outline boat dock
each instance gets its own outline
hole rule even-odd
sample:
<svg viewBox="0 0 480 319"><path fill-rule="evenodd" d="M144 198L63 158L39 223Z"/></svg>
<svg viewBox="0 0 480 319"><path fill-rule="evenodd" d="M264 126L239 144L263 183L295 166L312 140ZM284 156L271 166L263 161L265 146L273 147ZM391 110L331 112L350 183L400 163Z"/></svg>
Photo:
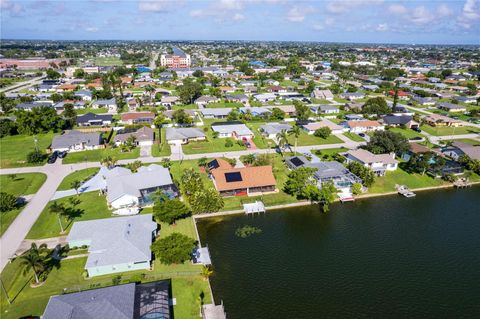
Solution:
<svg viewBox="0 0 480 319"><path fill-rule="evenodd" d="M458 188L462 188L469 187L472 185L467 178L460 178L453 183L454 187Z"/></svg>
<svg viewBox="0 0 480 319"><path fill-rule="evenodd" d="M255 213L264 213L266 210L263 202L259 201L255 201L257 202L251 203L243 204L244 211L247 215Z"/></svg>
<svg viewBox="0 0 480 319"><path fill-rule="evenodd" d="M398 194L403 195L403 196L408 198L415 197L416 195L415 193L411 191L404 185L396 185L396 187Z"/></svg>

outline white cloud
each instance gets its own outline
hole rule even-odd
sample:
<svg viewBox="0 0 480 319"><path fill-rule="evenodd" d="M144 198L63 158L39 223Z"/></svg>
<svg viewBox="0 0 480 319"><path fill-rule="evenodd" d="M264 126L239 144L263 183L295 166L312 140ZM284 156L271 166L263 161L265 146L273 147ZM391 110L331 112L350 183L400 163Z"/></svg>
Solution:
<svg viewBox="0 0 480 319"><path fill-rule="evenodd" d="M6 12L7 12L12 16L17 16L22 15L25 11L25 9L23 5L17 2L14 2L10 0L0 0L0 7L1 11Z"/></svg>
<svg viewBox="0 0 480 319"><path fill-rule="evenodd" d="M470 29L475 24L479 23L480 21L480 5L478 0L466 0L463 7L462 13L457 19L457 24L466 29Z"/></svg>
<svg viewBox="0 0 480 319"><path fill-rule="evenodd" d="M329 13L337 14L341 14L345 13L350 12L356 9L356 7L363 6L379 4L383 3L383 0L348 0L350 1L342 0L332 0L327 4L326 8Z"/></svg>
<svg viewBox="0 0 480 319"><path fill-rule="evenodd" d="M393 4L388 7L388 12L393 14L402 15L407 13L408 11L408 9L404 6L400 4Z"/></svg>
<svg viewBox="0 0 480 319"><path fill-rule="evenodd" d="M138 5L138 7L140 11L151 12L166 12L168 7L172 2L173 1L165 0L139 0Z"/></svg>
<svg viewBox="0 0 480 319"><path fill-rule="evenodd" d="M87 32L91 32L94 33L99 31L100 30L96 27L89 27L85 28L86 33Z"/></svg>
<svg viewBox="0 0 480 319"><path fill-rule="evenodd" d="M291 22L302 22L304 21L306 16L311 13L315 10L311 7L304 7L294 6L288 11L287 15L287 19Z"/></svg>
<svg viewBox="0 0 480 319"><path fill-rule="evenodd" d="M447 5L445 4L441 4L437 9L437 15L440 17L445 17L450 16L454 14L453 10Z"/></svg>
<svg viewBox="0 0 480 319"><path fill-rule="evenodd" d="M245 18L245 16L244 15L240 13L236 13L233 17L233 20L238 21L244 20Z"/></svg>
<svg viewBox="0 0 480 319"><path fill-rule="evenodd" d="M435 18L435 17L431 10L428 9L424 6L419 6L417 7L416 7L412 10L410 20L414 23L419 25L426 24L432 22Z"/></svg>
<svg viewBox="0 0 480 319"><path fill-rule="evenodd" d="M389 29L388 24L384 23L382 24L378 24L376 28L376 31L382 32L390 30Z"/></svg>

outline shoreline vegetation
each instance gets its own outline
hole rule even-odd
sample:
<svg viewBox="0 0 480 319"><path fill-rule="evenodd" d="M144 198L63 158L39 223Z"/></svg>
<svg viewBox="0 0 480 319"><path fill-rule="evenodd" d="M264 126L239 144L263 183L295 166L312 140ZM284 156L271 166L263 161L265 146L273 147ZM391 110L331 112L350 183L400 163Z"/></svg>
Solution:
<svg viewBox="0 0 480 319"><path fill-rule="evenodd" d="M213 213L201 214L193 215L194 220L233 215L244 214L244 209L238 209L236 210L224 211ZM269 206L265 206L266 210L277 210L279 209L296 207L313 205L313 203L309 201L299 201L295 203L284 204ZM397 191L392 191L390 192L378 193L364 194L355 196L355 200L365 199L377 197L390 196L395 195L399 195ZM435 189L443 189L454 188L454 184L446 184L442 185L417 188L409 189L414 192L418 192L431 191ZM480 180L475 182L470 182L469 187L474 187L480 185ZM334 202L341 202L338 198Z"/></svg>

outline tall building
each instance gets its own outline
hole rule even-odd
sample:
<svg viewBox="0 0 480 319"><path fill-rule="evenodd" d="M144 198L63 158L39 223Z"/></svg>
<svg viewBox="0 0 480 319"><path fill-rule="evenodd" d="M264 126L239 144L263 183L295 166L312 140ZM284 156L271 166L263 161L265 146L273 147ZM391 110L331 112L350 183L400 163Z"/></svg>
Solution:
<svg viewBox="0 0 480 319"><path fill-rule="evenodd" d="M173 46L172 51L173 49L173 54L161 55L160 62L161 60L161 66L167 67L170 68L189 68L191 65L191 60L190 55L187 54L180 49Z"/></svg>

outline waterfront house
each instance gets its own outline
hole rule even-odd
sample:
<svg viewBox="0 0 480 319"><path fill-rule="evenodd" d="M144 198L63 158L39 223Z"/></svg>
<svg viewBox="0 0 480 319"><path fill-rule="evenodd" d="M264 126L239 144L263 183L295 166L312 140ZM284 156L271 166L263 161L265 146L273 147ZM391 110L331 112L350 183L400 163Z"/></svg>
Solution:
<svg viewBox="0 0 480 319"><path fill-rule="evenodd" d="M109 206L118 209L126 207L133 207L144 206L152 204L152 194L160 191L172 198L178 195L177 189L172 180L168 169L156 164L152 164L148 166L142 166L134 173L127 169L118 170L115 174L109 174L106 179L106 185L107 199Z"/></svg>
<svg viewBox="0 0 480 319"><path fill-rule="evenodd" d="M74 131L67 131L61 135L54 136L50 148L53 151L62 151L75 152L79 151L99 149L103 147L103 139L100 132L83 132L72 130Z"/></svg>
<svg viewBox="0 0 480 319"><path fill-rule="evenodd" d="M77 115L76 122L78 127L79 126L107 126L111 125L113 117L111 114L103 114L88 113L81 115Z"/></svg>
<svg viewBox="0 0 480 319"><path fill-rule="evenodd" d="M89 277L92 277L128 271L141 270L149 270L152 254L150 248L152 241L155 237L157 232L157 225L152 219L152 214L144 214L135 216L110 218L84 221L74 222L72 227L67 237L67 242L70 247L77 247L88 246L88 255L85 267Z"/></svg>
<svg viewBox="0 0 480 319"><path fill-rule="evenodd" d="M211 126L212 130L217 133L219 138L233 138L237 140L250 140L254 138L254 133L244 124L240 122L232 121L234 122L223 122L213 123Z"/></svg>
<svg viewBox="0 0 480 319"><path fill-rule="evenodd" d="M215 187L221 196L255 196L267 193L271 193L276 191L276 181L271 166L249 166L251 167L233 168L226 168L222 167L211 169L211 177Z"/></svg>
<svg viewBox="0 0 480 319"><path fill-rule="evenodd" d="M423 154L432 152L432 150L425 146L417 143L409 143L409 150L401 155L402 160L403 160L408 162L414 153L415 154Z"/></svg>
<svg viewBox="0 0 480 319"><path fill-rule="evenodd" d="M76 319L102 319L106 318L127 319L135 319L148 318L153 312L158 318L167 319L171 319L171 310L169 292L170 284L167 280L140 284L132 283L88 290L51 296L49 300L42 318L45 319L63 319L67 318Z"/></svg>
<svg viewBox="0 0 480 319"><path fill-rule="evenodd" d="M458 141L454 141L451 145L445 147L441 149L442 154L446 155L455 160L458 161L460 157L464 155L468 156L471 160L480 160L480 146L476 145L473 145Z"/></svg>
<svg viewBox="0 0 480 319"><path fill-rule="evenodd" d="M364 149L358 149L356 150L351 150L341 155L346 157L346 163L357 162L361 164L366 167L370 168L377 176L381 176L385 175L386 171L395 171L398 167L398 162L395 158L395 153L385 154L374 154Z"/></svg>
<svg viewBox="0 0 480 319"><path fill-rule="evenodd" d="M201 129L197 128L190 128L187 127L183 128L166 128L166 139L169 144L186 144L192 141L202 141L206 140L206 134Z"/></svg>
<svg viewBox="0 0 480 319"><path fill-rule="evenodd" d="M115 144L118 146L127 142L130 137L133 137L136 145L141 146L149 146L153 145L154 137L154 132L152 128L145 126L141 128L132 132L124 131L120 131L115 135L114 140Z"/></svg>

